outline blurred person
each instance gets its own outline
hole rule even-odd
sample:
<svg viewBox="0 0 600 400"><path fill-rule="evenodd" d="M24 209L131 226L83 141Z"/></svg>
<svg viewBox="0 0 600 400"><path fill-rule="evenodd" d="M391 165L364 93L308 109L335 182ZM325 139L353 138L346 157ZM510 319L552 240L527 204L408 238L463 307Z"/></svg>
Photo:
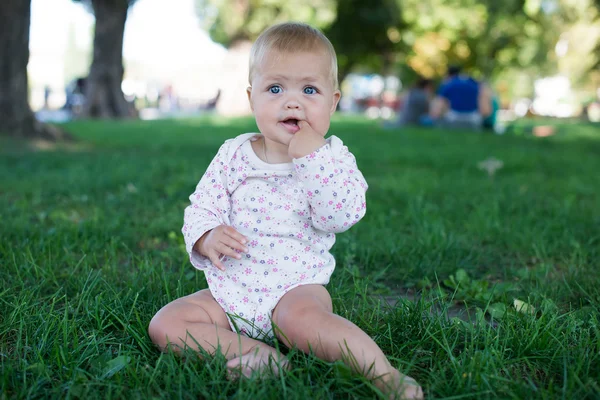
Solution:
<svg viewBox="0 0 600 400"><path fill-rule="evenodd" d="M460 67L456 66L451 66L448 70L448 75L446 80L442 84L438 90L437 95L433 102L431 114L440 126L452 128L457 128L479 130L483 127L483 119L491 113L491 102L489 90L482 90L480 83L468 75L461 73Z"/></svg>
<svg viewBox="0 0 600 400"><path fill-rule="evenodd" d="M226 141L221 147L190 198L192 204L186 208L182 230L192 265L205 273L209 288L171 302L158 311L150 323L149 336L162 349L171 348L176 351L197 346L212 354L219 350L227 359L230 372L249 376L255 371L270 371L276 374L289 365L287 358L266 342L275 343L278 338L288 347L296 347L328 361L343 361L355 371L363 374L391 398L423 399L422 390L417 383L394 368L374 341L353 323L333 313L331 297L325 288L335 267L335 260L330 250L335 241L335 233L343 232L358 222L366 212L365 194L368 186L356 164L355 157L336 135L324 139L341 95L338 89L336 53L330 42L320 31L302 23L286 23L270 27L260 35L251 49L248 97L260 133L247 133Z"/></svg>
<svg viewBox="0 0 600 400"><path fill-rule="evenodd" d="M49 101L51 94L51 88L49 85L45 85L44 90L44 109L49 109L50 107Z"/></svg>
<svg viewBox="0 0 600 400"><path fill-rule="evenodd" d="M430 126L434 123L429 115L430 111L430 105L434 92L433 82L429 79L420 77L415 84L407 93L402 102L402 107L399 113L398 119L392 123L385 124L386 127L394 127L411 125L414 126Z"/></svg>
<svg viewBox="0 0 600 400"><path fill-rule="evenodd" d="M495 131L497 126L497 115L500 107L500 103L499 99L497 95L492 88L487 82L483 81L479 84L482 91L481 97L481 101L489 101L489 109L484 109L482 113L483 118L482 123L483 129ZM486 116L484 112L488 112ZM480 108L481 111L481 105Z"/></svg>

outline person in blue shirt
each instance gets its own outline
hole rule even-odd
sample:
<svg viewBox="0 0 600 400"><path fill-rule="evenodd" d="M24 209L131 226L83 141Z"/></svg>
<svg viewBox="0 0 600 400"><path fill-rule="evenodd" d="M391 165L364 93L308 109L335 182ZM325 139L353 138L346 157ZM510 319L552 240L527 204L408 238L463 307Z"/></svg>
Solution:
<svg viewBox="0 0 600 400"><path fill-rule="evenodd" d="M432 117L436 119L441 126L451 128L471 129L480 130L483 125L483 119L489 115L491 111L491 100L489 94L489 90L485 90L480 83L468 75L461 74L460 67L454 66L449 68L448 73L448 77L442 84L438 90L436 98L432 107Z"/></svg>

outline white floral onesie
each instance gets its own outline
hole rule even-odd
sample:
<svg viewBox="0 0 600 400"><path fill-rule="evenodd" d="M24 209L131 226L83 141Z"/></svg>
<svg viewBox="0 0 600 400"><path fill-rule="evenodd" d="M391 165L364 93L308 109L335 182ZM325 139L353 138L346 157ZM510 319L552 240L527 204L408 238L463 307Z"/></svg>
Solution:
<svg viewBox="0 0 600 400"><path fill-rule="evenodd" d="M300 285L309 284L328 284L336 262L329 251L335 241L335 233L347 230L364 216L366 209L365 196L367 184L358 168L354 157L336 136L327 139L327 144L307 156L282 164L268 164L259 159L250 145L259 135L250 133L226 141L221 147L191 196L191 205L186 208L182 230L191 262L195 267L204 271L211 293L227 314L233 330L256 338L272 338L271 314L277 303L286 292ZM224 272L213 266L209 259L193 251L193 246L204 233L222 224L232 226L249 239L249 253L242 253L243 259L224 258L223 262L226 268Z"/></svg>

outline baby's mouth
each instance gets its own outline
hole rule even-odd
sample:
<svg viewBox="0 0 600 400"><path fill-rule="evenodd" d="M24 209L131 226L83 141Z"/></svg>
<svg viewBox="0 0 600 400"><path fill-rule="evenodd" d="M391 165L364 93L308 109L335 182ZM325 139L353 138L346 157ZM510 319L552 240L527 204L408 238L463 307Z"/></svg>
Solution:
<svg viewBox="0 0 600 400"><path fill-rule="evenodd" d="M287 128L287 129L293 133L295 133L300 129L298 125L299 120L294 118L288 118L280 122Z"/></svg>
<svg viewBox="0 0 600 400"><path fill-rule="evenodd" d="M297 126L299 120L294 118L289 118L282 121L284 124L293 125Z"/></svg>

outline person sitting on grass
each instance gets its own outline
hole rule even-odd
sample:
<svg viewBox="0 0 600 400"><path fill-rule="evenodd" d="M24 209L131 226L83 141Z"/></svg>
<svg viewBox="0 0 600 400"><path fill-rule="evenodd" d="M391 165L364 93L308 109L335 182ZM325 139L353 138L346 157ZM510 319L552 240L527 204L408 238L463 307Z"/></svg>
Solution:
<svg viewBox="0 0 600 400"><path fill-rule="evenodd" d="M460 67L456 66L451 66L448 70L448 76L445 82L442 83L432 104L431 117L435 119L440 126L455 129L460 129L481 130L484 118L488 116L491 112L491 106L490 91L470 76L461 73Z"/></svg>
<svg viewBox="0 0 600 400"><path fill-rule="evenodd" d="M366 212L365 197L367 186L353 155L338 137L324 138L341 95L338 89L336 56L332 45L320 31L301 23L285 23L271 27L260 35L251 50L248 96L260 133L243 134L223 144L190 197L191 205L186 208L182 230L191 264L204 272L209 288L173 301L158 311L149 324L149 336L158 347L179 352L189 348L214 354L218 351L226 357L231 372L249 376L254 372L279 372L288 367L288 360L266 341L280 340L288 347L295 347L328 361L342 360L357 372L362 373L391 398L422 399L422 389L417 383L394 368L374 341L356 325L332 312L332 301L326 287L336 263L330 251L337 233L345 231L358 222Z"/></svg>

